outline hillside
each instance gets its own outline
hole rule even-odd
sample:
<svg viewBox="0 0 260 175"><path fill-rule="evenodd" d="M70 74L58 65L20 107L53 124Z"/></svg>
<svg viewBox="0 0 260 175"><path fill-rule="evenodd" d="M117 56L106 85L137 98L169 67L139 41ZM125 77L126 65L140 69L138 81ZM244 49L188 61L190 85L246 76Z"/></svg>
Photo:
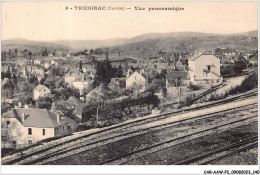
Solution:
<svg viewBox="0 0 260 175"><path fill-rule="evenodd" d="M4 51L8 51L9 49L13 49L12 50L16 48L19 50L25 50L25 49L29 50L33 52L40 52L46 49L49 50L53 51L56 50L65 51L71 48L69 48L63 45L47 42L37 41L33 41L19 38L19 39L4 40L2 41L1 50Z"/></svg>
<svg viewBox="0 0 260 175"><path fill-rule="evenodd" d="M159 36L161 37L156 38L152 35L145 35L146 40L142 40L141 37L132 39L139 42L134 42L127 44L110 48L111 50L115 50L119 48L121 51L130 52L156 51L171 51L188 50L201 49L201 48L210 50L214 50L218 47L224 48L227 47L235 48L241 50L252 50L252 49L256 50L258 47L258 42L257 38L247 38L250 37L256 37L257 32L249 32L241 34L231 34L225 35L211 34L200 34L192 33L194 34L188 33L182 33L178 35L176 33L172 34L163 34Z"/></svg>
<svg viewBox="0 0 260 175"><path fill-rule="evenodd" d="M257 49L257 39L249 39L244 37L258 37L258 30L243 33L225 34L216 34L192 32L182 32L160 33L152 33L141 35L131 38L117 38L105 40L61 40L45 42L41 41L32 41L23 39L3 40L2 43L2 50L6 51L5 50L17 48L21 50L27 49L33 51L41 51L45 49L52 50L81 50L86 49L105 48L116 49L120 48L124 51L136 51L149 50L153 51L158 50L168 50L191 49L203 47L207 48L226 47L233 47L239 49L246 49L251 47L253 49Z"/></svg>
<svg viewBox="0 0 260 175"><path fill-rule="evenodd" d="M72 49L82 50L83 49L91 49L103 47L110 47L125 44L125 42L128 40L125 38L114 38L116 39L100 40L62 40L54 41L54 43L58 44L63 45Z"/></svg>

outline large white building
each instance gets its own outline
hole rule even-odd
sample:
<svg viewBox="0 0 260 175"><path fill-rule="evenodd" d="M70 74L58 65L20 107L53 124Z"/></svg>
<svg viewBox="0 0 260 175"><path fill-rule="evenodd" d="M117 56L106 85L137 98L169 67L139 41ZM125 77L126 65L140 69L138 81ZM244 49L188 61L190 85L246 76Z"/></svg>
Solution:
<svg viewBox="0 0 260 175"><path fill-rule="evenodd" d="M221 79L220 72L220 59L211 53L198 53L194 55L188 60L190 78L191 82L195 83L196 82L206 81L215 82L219 81Z"/></svg>
<svg viewBox="0 0 260 175"><path fill-rule="evenodd" d="M25 147L33 144L39 141L49 138L62 136L76 131L78 125L76 121L68 117L64 116L57 115L45 109L31 108L14 108L2 115L1 122L2 143L2 147L11 147L16 148Z"/></svg>

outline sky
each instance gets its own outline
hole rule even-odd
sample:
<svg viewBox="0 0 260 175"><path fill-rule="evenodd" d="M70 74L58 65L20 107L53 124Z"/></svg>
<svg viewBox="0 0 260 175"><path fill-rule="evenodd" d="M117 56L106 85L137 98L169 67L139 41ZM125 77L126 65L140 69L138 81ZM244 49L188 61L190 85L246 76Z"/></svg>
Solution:
<svg viewBox="0 0 260 175"><path fill-rule="evenodd" d="M129 38L148 33L184 32L185 31L209 33L237 33L250 31L258 29L258 7L257 2L176 2L171 2L2 2L2 34L2 40L17 38L22 38L32 40L40 40L44 41L73 39L76 40L99 40L115 38ZM132 8L124 11L116 10L66 10L67 5L68 7L81 6L99 6ZM148 11L148 7L181 7L185 9L181 11ZM134 7L145 7L145 10L134 10Z"/></svg>

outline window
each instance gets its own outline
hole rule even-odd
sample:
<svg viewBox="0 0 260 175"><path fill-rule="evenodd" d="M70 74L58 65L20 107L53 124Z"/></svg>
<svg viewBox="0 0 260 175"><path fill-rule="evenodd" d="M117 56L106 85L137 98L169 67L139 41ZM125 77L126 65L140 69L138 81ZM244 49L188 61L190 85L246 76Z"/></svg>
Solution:
<svg viewBox="0 0 260 175"><path fill-rule="evenodd" d="M10 121L7 121L6 124L9 125L10 123Z"/></svg>
<svg viewBox="0 0 260 175"><path fill-rule="evenodd" d="M28 128L28 135L32 135L32 128Z"/></svg>
<svg viewBox="0 0 260 175"><path fill-rule="evenodd" d="M43 129L43 135L45 135L45 129Z"/></svg>
<svg viewBox="0 0 260 175"><path fill-rule="evenodd" d="M28 140L28 144L31 145L32 145L32 140Z"/></svg>
<svg viewBox="0 0 260 175"><path fill-rule="evenodd" d="M16 146L16 141L12 141L12 146L15 150Z"/></svg>
<svg viewBox="0 0 260 175"><path fill-rule="evenodd" d="M58 133L59 132L59 128L55 128L55 132Z"/></svg>
<svg viewBox="0 0 260 175"><path fill-rule="evenodd" d="M209 72L211 68L209 64L208 66L208 70Z"/></svg>

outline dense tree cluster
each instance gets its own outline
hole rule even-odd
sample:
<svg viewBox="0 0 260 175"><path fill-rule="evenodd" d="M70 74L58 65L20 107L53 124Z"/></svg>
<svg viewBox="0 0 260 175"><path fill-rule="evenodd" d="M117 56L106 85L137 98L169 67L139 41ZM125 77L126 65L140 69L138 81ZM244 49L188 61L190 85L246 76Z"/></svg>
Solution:
<svg viewBox="0 0 260 175"><path fill-rule="evenodd" d="M117 70L113 68L110 62L111 61L107 61L103 62L97 62L96 67L96 73L94 85L95 87L101 85L99 84L103 84L107 85L115 75L116 71Z"/></svg>
<svg viewBox="0 0 260 175"><path fill-rule="evenodd" d="M152 109L153 108L158 106L160 102L158 98L152 93L147 92L147 93L142 94L137 98L129 98L120 102L111 103L107 103L103 105L89 105L84 108L84 110L83 117L85 122L87 122L91 121L95 123L97 114L97 107L98 109L98 121L104 124L101 126L113 124L121 121L125 117L136 117L136 116L149 113Z"/></svg>

